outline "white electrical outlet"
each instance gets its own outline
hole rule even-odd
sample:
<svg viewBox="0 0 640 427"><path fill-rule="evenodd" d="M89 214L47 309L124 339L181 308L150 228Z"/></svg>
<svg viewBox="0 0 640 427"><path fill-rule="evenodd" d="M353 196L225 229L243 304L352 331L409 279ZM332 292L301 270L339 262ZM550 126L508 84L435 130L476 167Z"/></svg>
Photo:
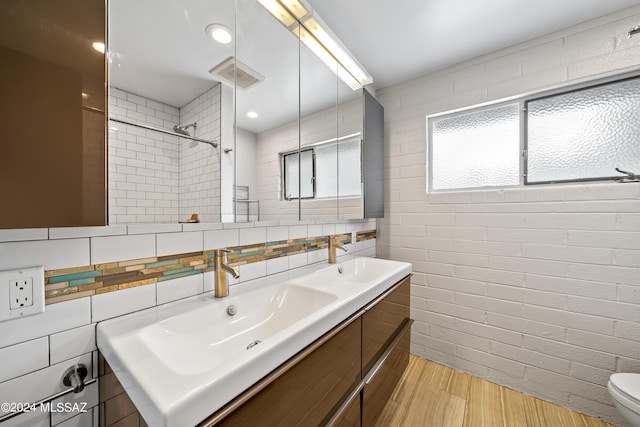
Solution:
<svg viewBox="0 0 640 427"><path fill-rule="evenodd" d="M0 271L0 321L4 321L44 312L45 308L44 301L44 268L41 266Z"/></svg>
<svg viewBox="0 0 640 427"><path fill-rule="evenodd" d="M33 277L27 277L10 281L10 310L19 309L22 307L28 307L33 305Z"/></svg>

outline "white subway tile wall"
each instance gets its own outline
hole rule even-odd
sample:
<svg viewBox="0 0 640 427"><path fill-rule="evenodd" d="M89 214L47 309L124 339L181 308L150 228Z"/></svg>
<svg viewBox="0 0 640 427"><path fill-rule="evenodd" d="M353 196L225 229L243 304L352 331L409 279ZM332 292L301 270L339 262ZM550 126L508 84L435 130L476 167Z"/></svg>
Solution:
<svg viewBox="0 0 640 427"><path fill-rule="evenodd" d="M178 203L179 181L179 141L177 137L110 121L109 126L108 175L109 193L109 223L114 224L142 222L177 222L179 218ZM175 125L180 123L180 112L178 108L164 104L115 88L109 88L109 113L110 117L139 124L143 124L169 130Z"/></svg>
<svg viewBox="0 0 640 427"><path fill-rule="evenodd" d="M186 221L192 213L197 213L202 222L220 222L220 185L221 181L220 170L220 148L215 148L208 144L179 138L179 216L181 221ZM190 135L200 138L220 142L221 134L221 110L220 83L180 109L180 122L182 126L197 122L197 129L189 128Z"/></svg>
<svg viewBox="0 0 640 427"><path fill-rule="evenodd" d="M86 264L96 264L152 257L156 256L156 234L145 234L141 235L133 235L100 237L91 237L91 262ZM87 265L85 264L76 264L79 265Z"/></svg>
<svg viewBox="0 0 640 427"><path fill-rule="evenodd" d="M385 218L379 221L378 256L413 262L412 297L412 353L585 413L624 425L605 388L611 372L640 372L640 185L612 183L546 186L467 192L426 194L426 115L433 114L537 90L600 74L639 66L640 44L627 41L626 32L640 20L639 6L467 62L376 92L385 108L387 191Z"/></svg>
<svg viewBox="0 0 640 427"><path fill-rule="evenodd" d="M156 250L157 256L171 255L172 254L194 252L203 250L203 233L196 231L190 232L168 233L158 234L156 238L157 242L157 248Z"/></svg>
<svg viewBox="0 0 640 427"><path fill-rule="evenodd" d="M84 390L78 393L70 393L53 400L51 403L55 408L61 405L67 405L72 407L75 403L79 408L86 405L87 412L78 413L73 411L60 411L51 413L51 425L73 426L86 427L93 425L93 416L91 408L97 407L99 398L99 389L97 381L85 387Z"/></svg>
<svg viewBox="0 0 640 427"><path fill-rule="evenodd" d="M38 370L49 366L49 343L46 337L29 341L0 349L0 366L4 367L0 374L0 382L6 381L17 376Z"/></svg>
<svg viewBox="0 0 640 427"><path fill-rule="evenodd" d="M63 375L68 368L78 364L83 364L88 367L89 372L87 380L92 379L92 357L91 352L50 366L4 382L0 383L0 401L12 403L15 402L29 402L33 403L58 393L68 388L62 382ZM9 413L4 408L0 408L0 416Z"/></svg>
<svg viewBox="0 0 640 427"><path fill-rule="evenodd" d="M145 285L92 296L90 297L92 301L92 321L97 322L126 314L155 306L157 301L156 290L156 284Z"/></svg>
<svg viewBox="0 0 640 427"><path fill-rule="evenodd" d="M163 304L183 298L203 293L203 274L194 275L156 283L157 285L157 305Z"/></svg>
<svg viewBox="0 0 640 427"><path fill-rule="evenodd" d="M3 423L3 427L47 427L51 426L50 419L50 414L45 412L33 411L35 412L29 412L8 420Z"/></svg>
<svg viewBox="0 0 640 427"><path fill-rule="evenodd" d="M198 213L202 222L219 222L220 198L220 173L219 150L207 144L111 121L109 131L109 220L110 224L172 222L185 221L193 213ZM208 140L220 140L220 86L216 85L188 104L180 108L166 104L115 88L110 88L109 101L110 117L169 130L174 126L197 123L197 129L188 128L189 135Z"/></svg>
<svg viewBox="0 0 640 427"><path fill-rule="evenodd" d="M214 277L212 271L201 275L190 276L59 303L47 305L45 313L0 323L0 402L34 402L48 397L66 388L61 381L64 371L76 363L87 364L90 378L97 377L97 350L95 338L96 322L213 290ZM0 253L19 254L3 261L3 268L14 268L29 265L48 264L53 252L60 251L58 264L70 267L89 264L91 259L103 261L127 258L129 254L140 255L167 251L175 244L175 253L196 247L200 250L239 245L240 229L247 244L264 242L267 236L278 237L295 234L295 230L304 229L305 238L308 224L272 221L237 225L238 228L221 229L219 224L206 225L178 224L179 228L156 226L149 228L139 224L111 227L61 230L56 229L16 230L6 234L10 241L0 242ZM67 426L99 426L98 383L90 384L80 395L68 394L51 402L87 402L87 413L28 412L13 418L2 425L10 426ZM241 279L228 278L232 286L237 283L291 269L305 266L313 262L304 254L241 266ZM361 220L335 224L336 229L346 232L376 229L376 220ZM349 253L364 256L375 256L375 242L371 240L350 245ZM83 242L78 248L67 253L68 261L63 250L76 248L78 241ZM45 238L52 235L56 240L29 240L38 237ZM185 232L175 233L183 227ZM70 238L83 235L82 239Z"/></svg>
<svg viewBox="0 0 640 427"><path fill-rule="evenodd" d="M19 267L25 267L43 265L45 270L52 269L58 269L81 265L89 265L89 238L83 238L81 239L47 240L40 240L18 241L7 243L0 243L0 270L9 269Z"/></svg>
<svg viewBox="0 0 640 427"><path fill-rule="evenodd" d="M77 328L71 329L55 334L49 335L50 352L49 350L50 363L57 363L70 358L76 355L88 353L96 350L95 324L90 324Z"/></svg>

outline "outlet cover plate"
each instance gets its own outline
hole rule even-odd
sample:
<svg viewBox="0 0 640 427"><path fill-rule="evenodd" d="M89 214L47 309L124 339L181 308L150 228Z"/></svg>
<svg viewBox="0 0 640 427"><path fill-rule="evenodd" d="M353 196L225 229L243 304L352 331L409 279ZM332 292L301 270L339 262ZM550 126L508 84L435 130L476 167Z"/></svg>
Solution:
<svg viewBox="0 0 640 427"><path fill-rule="evenodd" d="M40 313L45 312L44 295L44 266L36 266L9 270L0 271L0 322ZM11 284L20 281L31 279L33 293L32 304L27 306L23 306L12 309L11 300Z"/></svg>

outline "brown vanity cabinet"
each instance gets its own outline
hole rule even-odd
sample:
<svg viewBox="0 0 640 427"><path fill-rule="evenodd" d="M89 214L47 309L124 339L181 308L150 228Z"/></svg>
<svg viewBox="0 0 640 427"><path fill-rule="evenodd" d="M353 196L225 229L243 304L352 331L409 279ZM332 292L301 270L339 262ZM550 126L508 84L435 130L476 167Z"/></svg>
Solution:
<svg viewBox="0 0 640 427"><path fill-rule="evenodd" d="M335 421L328 424L334 427L361 427L361 388L357 387L354 392L353 398L347 401L343 409L336 414Z"/></svg>
<svg viewBox="0 0 640 427"><path fill-rule="evenodd" d="M201 426L243 427L248 426L332 426L347 427L374 426L409 362L410 329L412 321L409 317L410 276L408 276L352 316L286 362L262 380L203 422Z"/></svg>

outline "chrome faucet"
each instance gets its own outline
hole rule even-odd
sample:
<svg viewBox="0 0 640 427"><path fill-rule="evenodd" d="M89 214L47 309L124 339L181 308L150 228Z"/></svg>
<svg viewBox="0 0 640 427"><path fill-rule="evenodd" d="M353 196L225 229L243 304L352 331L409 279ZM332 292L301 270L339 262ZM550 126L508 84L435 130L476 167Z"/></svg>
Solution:
<svg viewBox="0 0 640 427"><path fill-rule="evenodd" d="M337 236L329 236L328 243L328 263L331 264L335 264L336 262L336 248L338 248L346 252L347 252L347 248L337 241Z"/></svg>
<svg viewBox="0 0 640 427"><path fill-rule="evenodd" d="M223 298L228 296L229 292L229 288L227 280L227 273L231 274L236 279L240 277L240 274L237 268L227 265L227 254L233 251L225 249L217 249L215 252L215 275L214 294L216 298Z"/></svg>

